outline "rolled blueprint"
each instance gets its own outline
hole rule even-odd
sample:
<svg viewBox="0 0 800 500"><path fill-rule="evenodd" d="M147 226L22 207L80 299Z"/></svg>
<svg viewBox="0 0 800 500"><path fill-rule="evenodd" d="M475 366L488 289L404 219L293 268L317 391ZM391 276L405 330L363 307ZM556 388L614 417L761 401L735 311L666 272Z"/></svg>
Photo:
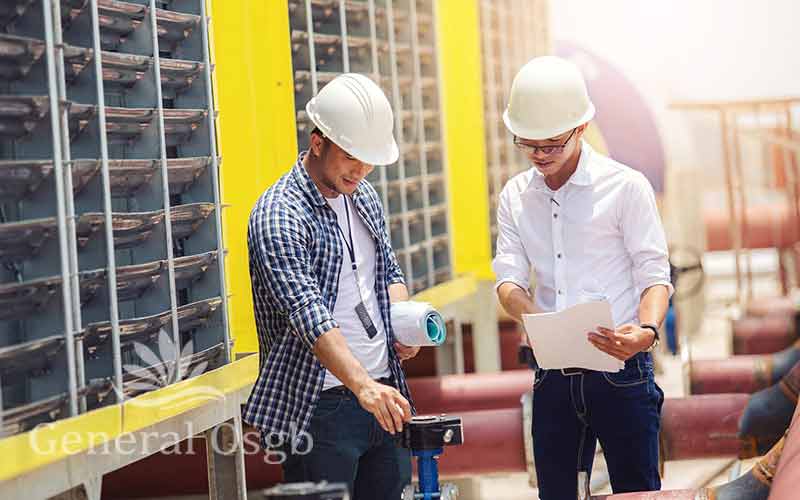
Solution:
<svg viewBox="0 0 800 500"><path fill-rule="evenodd" d="M391 304L392 326L396 337L399 342L408 346L438 346L445 342L446 334L445 322L439 313L428 303L409 301L404 301Z"/></svg>

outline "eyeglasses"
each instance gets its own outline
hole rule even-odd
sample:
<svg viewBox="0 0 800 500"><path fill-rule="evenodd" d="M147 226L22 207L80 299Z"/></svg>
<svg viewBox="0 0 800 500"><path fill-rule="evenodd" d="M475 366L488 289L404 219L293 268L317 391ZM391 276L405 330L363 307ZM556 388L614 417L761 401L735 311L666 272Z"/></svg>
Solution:
<svg viewBox="0 0 800 500"><path fill-rule="evenodd" d="M538 151L547 156L563 152L564 148L567 146L577 129L573 129L572 131L563 144L559 145L536 146L525 144L520 142L518 137L514 137L514 143L518 150L527 155L532 156Z"/></svg>

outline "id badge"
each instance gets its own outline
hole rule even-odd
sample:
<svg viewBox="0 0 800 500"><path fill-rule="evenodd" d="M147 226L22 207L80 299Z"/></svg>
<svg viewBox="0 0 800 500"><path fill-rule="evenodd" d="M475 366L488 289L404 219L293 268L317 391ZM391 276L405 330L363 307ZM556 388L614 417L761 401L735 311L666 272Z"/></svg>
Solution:
<svg viewBox="0 0 800 500"><path fill-rule="evenodd" d="M377 329L372 321L370 316L362 300L355 306L355 311L367 334L370 339L374 338L378 333Z"/></svg>

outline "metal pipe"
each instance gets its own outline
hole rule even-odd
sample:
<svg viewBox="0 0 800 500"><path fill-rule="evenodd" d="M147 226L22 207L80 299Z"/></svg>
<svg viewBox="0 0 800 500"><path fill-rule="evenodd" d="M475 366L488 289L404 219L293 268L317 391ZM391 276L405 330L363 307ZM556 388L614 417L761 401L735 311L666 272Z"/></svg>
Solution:
<svg viewBox="0 0 800 500"><path fill-rule="evenodd" d="M749 302L745 312L746 317L747 316L787 315L787 316L794 315L797 311L797 306L794 298L787 296L777 296L775 297L765 297L757 298Z"/></svg>
<svg viewBox="0 0 800 500"><path fill-rule="evenodd" d="M732 322L732 353L737 354L768 354L777 352L791 345L797 338L796 326L794 316L771 315L762 317L746 317Z"/></svg>
<svg viewBox="0 0 800 500"><path fill-rule="evenodd" d="M171 212L165 132L163 99L160 63L160 55L158 35L158 27L156 17L156 5L155 0L149 0L149 10L152 46L153 50L153 62L157 104L157 119L159 139L159 149L162 179L162 190L164 206L164 224L166 235L166 248L168 276L169 280L168 285L170 301L171 319L171 325L173 333L173 343L175 347L175 375L173 380L168 382L178 381L182 379L180 358L182 349L177 310L177 294L176 289ZM206 120L214 119L210 116Z"/></svg>
<svg viewBox="0 0 800 500"><path fill-rule="evenodd" d="M100 146L104 225L108 274L109 309L112 334L113 377L117 402L122 402L125 397L123 384L122 363L117 290L117 272L113 230L108 144L107 139L105 98L103 87L103 81L100 34L98 6L97 0L91 0L90 7L92 30L94 57L94 69L96 84L96 92L98 107L98 119Z"/></svg>
<svg viewBox="0 0 800 500"><path fill-rule="evenodd" d="M57 90L59 102L65 103L59 115L61 122L60 133L63 163L69 167L64 173L64 196L66 215L66 224L70 271L69 283L63 286L69 286L72 299L72 317L73 337L77 338L82 328L82 317L80 299L79 269L77 253L77 244L75 226L75 209L73 195L73 183L71 150L69 128L69 110L67 102L66 80L64 64L64 48L61 21L61 7L60 2L52 2L53 35ZM77 340L74 351L77 378L76 382L79 393L86 384L82 340ZM79 396L79 411L86 412L86 402L85 397Z"/></svg>
<svg viewBox="0 0 800 500"><path fill-rule="evenodd" d="M694 394L747 393L752 393L767 388L781 380L800 359L800 340L796 340L793 345L777 353L766 355L741 355L722 360L693 360L689 362L689 393Z"/></svg>
<svg viewBox="0 0 800 500"><path fill-rule="evenodd" d="M52 136L54 176L56 187L56 207L58 226L59 253L61 269L61 287L64 324L65 346L68 363L67 370L67 381L69 396L69 412L71 416L77 415L78 411L77 376L76 369L71 295L69 286L70 272L68 243L65 206L65 196L73 194L65 193L64 180L64 168L59 130L59 111L60 103L58 96L56 77L56 54L54 46L53 35L52 5L51 0L43 0L42 7L45 27L46 63L48 82L49 107Z"/></svg>
<svg viewBox="0 0 800 500"><path fill-rule="evenodd" d="M211 74L212 70L211 57L211 35L207 10L211 5L211 0L200 2L201 8L201 20L203 43L203 60L205 67L205 80L208 117L208 125L211 160L211 169L215 209L214 214L216 225L216 229L218 257L218 272L220 292L222 299L221 314L223 325L223 335L225 346L225 355L227 363L232 361L231 348L231 340L229 328L227 284L225 273L226 269L227 251L224 245L224 235L222 227L222 204L220 166L217 147L216 124L216 113L215 109Z"/></svg>
<svg viewBox="0 0 800 500"><path fill-rule="evenodd" d="M413 378L408 379L408 384L418 412L423 413L435 413L444 411L449 413L502 408L513 408L519 406L521 396L532 390L534 374L531 370L516 370L504 372Z"/></svg>
<svg viewBox="0 0 800 500"><path fill-rule="evenodd" d="M715 487L692 490L682 490L634 493L597 496L593 496L591 500L748 500L767 500L770 495L770 489L778 467L778 463L784 449L785 440L781 439L776 445L745 474L727 483Z"/></svg>

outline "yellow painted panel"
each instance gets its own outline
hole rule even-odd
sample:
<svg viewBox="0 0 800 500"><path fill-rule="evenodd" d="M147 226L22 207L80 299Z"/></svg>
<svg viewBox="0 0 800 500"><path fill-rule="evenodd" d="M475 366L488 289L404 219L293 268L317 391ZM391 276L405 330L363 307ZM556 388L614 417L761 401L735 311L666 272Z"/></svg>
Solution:
<svg viewBox="0 0 800 500"><path fill-rule="evenodd" d="M121 434L121 405L115 405L96 410L85 414L40 426L29 432L0 440L0 454L3 458L0 462L0 481L8 480L40 467L56 462L72 454L76 454L115 438Z"/></svg>
<svg viewBox="0 0 800 500"><path fill-rule="evenodd" d="M208 403L223 399L228 395L255 382L258 371L258 355L251 355L227 365L194 378L170 385L164 388L141 395L124 403L123 432L133 432L200 407Z"/></svg>
<svg viewBox="0 0 800 500"><path fill-rule="evenodd" d="M224 238L228 249L227 266L228 291L230 295L229 320L235 353L258 351L254 322L247 253L247 224L252 206L263 191L290 167L296 156L297 147L295 131L293 80L289 31L288 6L286 0L247 1L213 1L211 10L216 68L215 91L219 120L220 153L223 159L221 167L222 199L229 206L224 213Z"/></svg>
<svg viewBox="0 0 800 500"><path fill-rule="evenodd" d="M437 22L442 88L442 97L448 181L448 195L450 204L451 242L455 275L471 273L479 279L492 279L487 173L484 127L480 26L477 1L451 0L438 0Z"/></svg>
<svg viewBox="0 0 800 500"><path fill-rule="evenodd" d="M411 300L430 303L435 309L442 309L447 306L469 297L477 292L477 279L472 275L466 275L427 289L413 296Z"/></svg>
<svg viewBox="0 0 800 500"><path fill-rule="evenodd" d="M116 438L123 434L139 430L176 416L228 395L254 383L258 372L258 356L253 355L188 380L143 395L119 405L113 405L39 427L29 432L0 440L0 456L5 457L0 463L0 481L11 479L43 466L82 452Z"/></svg>

